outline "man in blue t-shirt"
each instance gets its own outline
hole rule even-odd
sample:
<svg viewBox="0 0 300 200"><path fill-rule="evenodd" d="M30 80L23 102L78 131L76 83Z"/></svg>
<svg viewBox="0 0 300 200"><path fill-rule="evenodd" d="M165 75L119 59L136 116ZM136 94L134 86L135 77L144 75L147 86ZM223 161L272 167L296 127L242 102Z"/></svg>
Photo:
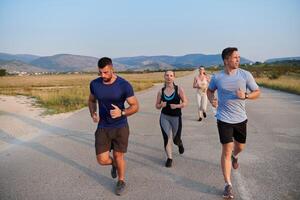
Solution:
<svg viewBox="0 0 300 200"><path fill-rule="evenodd" d="M124 79L116 75L113 70L112 59L103 56L98 62L99 73L100 77L90 82L90 93L88 103L90 114L94 122L99 124L95 133L95 145L97 160L100 165L112 165L111 175L114 179L118 176L118 180L115 193L120 196L124 191L126 185L124 181L125 177L125 164L124 155L127 151L129 133L129 129L127 121L127 117L137 112L139 107L138 102L134 94L133 89L130 83ZM113 159L110 155L110 150L113 149ZM125 101L128 103L129 107L125 108ZM98 101L99 117L97 113L97 103Z"/></svg>
<svg viewBox="0 0 300 200"><path fill-rule="evenodd" d="M239 68L240 60L240 56L236 47L228 47L222 51L222 57L224 64L224 70L221 71L213 76L209 85L207 92L208 98L213 107L217 108L216 116L219 135L222 146L221 165L225 183L223 198L233 198L233 193L231 181L231 164L234 169L238 169L238 160L237 155L244 149L246 141L246 133L247 119L245 107L245 99L254 99L258 98L260 94L260 90L251 73L245 70ZM218 100L214 94L217 89ZM251 91L248 94L247 91Z"/></svg>

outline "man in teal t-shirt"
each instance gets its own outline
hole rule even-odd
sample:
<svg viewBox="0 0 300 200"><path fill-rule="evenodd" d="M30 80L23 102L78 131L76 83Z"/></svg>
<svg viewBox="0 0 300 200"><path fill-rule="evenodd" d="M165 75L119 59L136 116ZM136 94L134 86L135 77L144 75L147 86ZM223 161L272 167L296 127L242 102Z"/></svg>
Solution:
<svg viewBox="0 0 300 200"><path fill-rule="evenodd" d="M224 69L218 73L213 75L207 91L208 98L213 107L217 108L216 116L219 135L222 146L221 165L225 183L223 198L233 198L233 193L231 181L231 164L234 169L238 169L238 160L237 155L245 148L247 129L247 119L245 107L245 99L256 99L260 94L260 90L251 73L243 69L239 69L240 61L240 56L236 47L229 47L222 51L222 57L224 64ZM214 95L217 89L218 99ZM247 91L251 91L248 94Z"/></svg>

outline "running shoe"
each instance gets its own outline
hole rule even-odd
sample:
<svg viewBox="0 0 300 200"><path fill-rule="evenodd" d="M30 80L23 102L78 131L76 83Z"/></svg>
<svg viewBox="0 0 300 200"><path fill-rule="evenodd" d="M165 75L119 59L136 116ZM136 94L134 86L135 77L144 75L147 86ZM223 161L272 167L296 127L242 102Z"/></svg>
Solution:
<svg viewBox="0 0 300 200"><path fill-rule="evenodd" d="M120 195L124 194L125 188L126 190L126 185L124 181L120 180L119 180L116 185L116 187L115 191L116 195L120 196Z"/></svg>
<svg viewBox="0 0 300 200"><path fill-rule="evenodd" d="M112 178L116 178L117 176L117 168L113 165L112 164L111 173Z"/></svg>
<svg viewBox="0 0 300 200"><path fill-rule="evenodd" d="M203 112L204 119L205 117L206 119L207 114L206 116L206 112Z"/></svg>
<svg viewBox="0 0 300 200"><path fill-rule="evenodd" d="M165 164L165 166L169 168L172 167L172 159L168 158Z"/></svg>
<svg viewBox="0 0 300 200"><path fill-rule="evenodd" d="M233 199L234 198L232 186L230 185L226 185L224 189L223 196L223 198L228 199Z"/></svg>
<svg viewBox="0 0 300 200"><path fill-rule="evenodd" d="M179 153L182 154L184 153L184 148L182 144L178 146Z"/></svg>
<svg viewBox="0 0 300 200"><path fill-rule="evenodd" d="M238 158L236 158L233 156L233 152L231 156L232 165L233 169L237 169L239 167Z"/></svg>

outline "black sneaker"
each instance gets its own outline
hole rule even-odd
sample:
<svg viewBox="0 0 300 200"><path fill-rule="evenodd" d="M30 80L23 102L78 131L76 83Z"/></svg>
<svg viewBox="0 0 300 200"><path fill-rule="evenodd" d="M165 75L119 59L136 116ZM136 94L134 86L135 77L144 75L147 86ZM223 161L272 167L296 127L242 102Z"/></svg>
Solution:
<svg viewBox="0 0 300 200"><path fill-rule="evenodd" d="M223 198L228 199L233 199L234 198L232 186L230 185L226 185L224 189L223 196Z"/></svg>
<svg viewBox="0 0 300 200"><path fill-rule="evenodd" d="M203 118L199 117L198 121L202 121L202 119Z"/></svg>
<svg viewBox="0 0 300 200"><path fill-rule="evenodd" d="M207 114L206 116L206 112L203 112L204 119L205 117L206 119Z"/></svg>
<svg viewBox="0 0 300 200"><path fill-rule="evenodd" d="M182 144L178 146L179 150L179 153L182 154L184 153L184 148Z"/></svg>
<svg viewBox="0 0 300 200"><path fill-rule="evenodd" d="M120 195L124 194L125 188L126 190L126 185L124 181L120 180L119 180L116 185L116 187L115 191L116 195L120 196Z"/></svg>
<svg viewBox="0 0 300 200"><path fill-rule="evenodd" d="M238 158L236 158L233 156L233 152L231 156L232 165L233 169L237 169L239 167Z"/></svg>
<svg viewBox="0 0 300 200"><path fill-rule="evenodd" d="M116 178L117 176L117 168L113 165L112 164L111 173L112 178Z"/></svg>
<svg viewBox="0 0 300 200"><path fill-rule="evenodd" d="M172 159L168 158L165 164L165 166L169 168L172 167Z"/></svg>

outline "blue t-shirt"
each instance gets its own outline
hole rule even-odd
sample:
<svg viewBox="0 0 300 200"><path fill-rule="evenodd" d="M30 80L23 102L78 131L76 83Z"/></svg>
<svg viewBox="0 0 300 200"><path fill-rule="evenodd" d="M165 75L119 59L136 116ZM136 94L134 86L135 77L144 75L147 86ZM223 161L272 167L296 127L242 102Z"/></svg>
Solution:
<svg viewBox="0 0 300 200"><path fill-rule="evenodd" d="M134 92L132 87L130 83L117 75L117 79L111 84L104 84L102 78L100 77L90 82L90 91L92 95L94 95L98 102L100 120L98 124L98 128L109 128L107 127L119 128L124 127L127 123L127 117L123 116L113 119L110 114L110 110L114 109L111 104L118 106L121 110L125 108L124 104L127 98L134 96Z"/></svg>
<svg viewBox="0 0 300 200"><path fill-rule="evenodd" d="M235 73L230 75L226 74L224 70L213 75L208 88L212 91L217 90L218 100L218 104L216 116L217 119L228 123L239 123L244 121L247 119L245 107L245 100L239 99L235 92L240 88L243 91L247 92L247 89L251 91L257 90L259 88L254 79L251 73L245 70L238 68Z"/></svg>

